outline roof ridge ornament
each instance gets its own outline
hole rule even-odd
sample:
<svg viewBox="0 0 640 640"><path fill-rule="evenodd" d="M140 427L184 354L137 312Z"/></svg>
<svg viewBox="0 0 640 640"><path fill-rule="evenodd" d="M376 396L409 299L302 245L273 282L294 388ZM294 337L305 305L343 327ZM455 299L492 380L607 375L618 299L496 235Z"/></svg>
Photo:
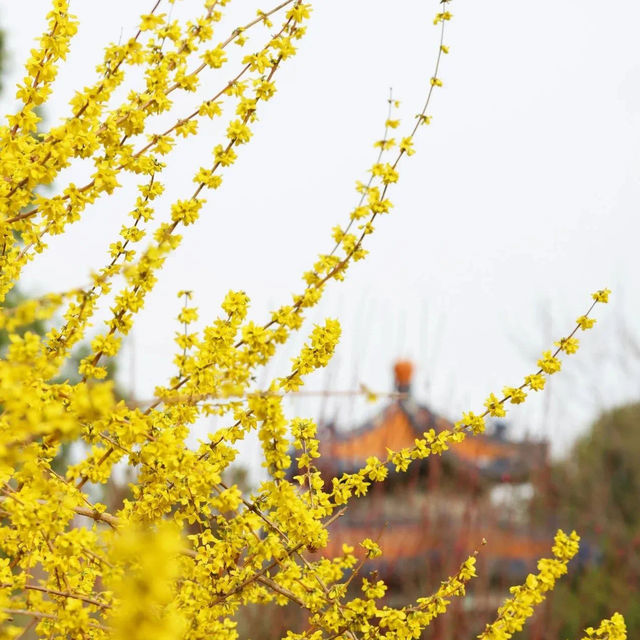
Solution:
<svg viewBox="0 0 640 640"><path fill-rule="evenodd" d="M395 386L397 391L403 393L409 393L410 391L414 367L413 363L408 360L397 360L394 366Z"/></svg>

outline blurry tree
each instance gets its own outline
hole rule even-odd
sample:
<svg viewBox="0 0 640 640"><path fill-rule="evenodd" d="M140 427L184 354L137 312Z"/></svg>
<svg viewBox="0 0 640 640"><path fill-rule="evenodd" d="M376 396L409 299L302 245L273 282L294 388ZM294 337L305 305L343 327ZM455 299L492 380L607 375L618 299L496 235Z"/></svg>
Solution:
<svg viewBox="0 0 640 640"><path fill-rule="evenodd" d="M576 442L568 457L554 467L551 487L550 504L560 526L576 527L590 543L591 551L584 561L580 570L575 572L554 591L551 615L553 620L551 628L558 630L557 637L576 637L585 626L595 624L613 601L627 620L629 638L640 637L640 402L620 407L603 413L586 434Z"/></svg>

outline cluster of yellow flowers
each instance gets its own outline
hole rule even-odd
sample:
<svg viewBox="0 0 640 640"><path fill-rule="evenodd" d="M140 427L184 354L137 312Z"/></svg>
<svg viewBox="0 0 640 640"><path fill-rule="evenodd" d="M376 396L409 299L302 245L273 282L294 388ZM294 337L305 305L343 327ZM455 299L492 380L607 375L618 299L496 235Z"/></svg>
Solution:
<svg viewBox="0 0 640 640"><path fill-rule="evenodd" d="M590 627L585 630L586 634L581 640L591 640L595 638L598 640L626 640L626 626L623 616L618 613L614 613L610 619L603 620L598 628L594 629Z"/></svg>
<svg viewBox="0 0 640 640"><path fill-rule="evenodd" d="M375 143L377 155L366 183L357 183L358 200L344 227L333 228L331 250L321 255L303 276L304 288L261 325L248 319L249 298L242 290L227 293L217 319L199 332L192 327L199 316L189 291L178 292L183 301L176 338L176 374L145 408L117 400L106 376L105 360L116 355L169 253L180 245L180 230L207 212L203 191L221 187L224 169L235 162L240 147L250 141L260 104L273 98L277 71L295 53L312 8L301 0L286 0L217 39L229 0L205 0L200 17L183 23L158 10L158 0L128 41L107 47L95 82L72 97L70 115L60 124L40 133L37 107L45 103L77 27L66 0L53 0L47 29L26 65L26 76L16 95L22 105L0 130L0 302L16 284L26 263L47 249L46 239L80 220L89 205L117 191L125 174L139 176L138 194L118 237L111 243L104 267L83 287L26 301L16 308L0 308L0 326L10 337L0 362L0 639L19 638L30 628L40 637L59 639L237 638L236 618L247 605L272 603L302 607L308 614L308 629L287 638L414 639L464 591L476 569L473 555L433 594L401 608L379 604L387 589L382 580L361 578L361 595L353 590L364 562L383 553L374 540L363 540L360 561L350 546L334 559L310 554L326 547L331 523L341 516L351 499L364 495L372 482L384 481L391 465L404 472L412 461L436 454L484 427L484 417L505 415L507 402L522 404L528 390L543 390L546 378L560 369L559 352L574 353L579 345L573 334L594 324L588 313L578 319L576 329L544 354L524 383L488 397L483 414L465 413L452 430L426 432L410 450L390 451L386 461L371 457L359 472L336 478L329 490L313 462L320 456L316 425L309 419L287 420L281 398L302 385L306 375L328 364L340 336L340 324L331 318L314 328L286 376L256 390L254 374L303 323L305 311L318 302L329 280L342 280L350 264L366 256L365 241L380 214L390 213L389 188L398 181L400 159L413 155L417 130L431 121L428 110L433 92L443 85L439 75L449 11L438 12L435 21L440 33L435 70L427 83L426 100L407 135L397 141L390 135L400 124L392 115L399 104L390 97L384 137ZM173 203L164 219L156 207L163 190L164 157L183 139L196 134L202 118L225 118L223 138L212 145L213 162L195 172L193 192ZM540 561L540 573L516 589L483 636L502 639L521 626L577 550L577 537L557 533L553 559ZM149 133L150 116L172 112L174 92L199 92L202 77L230 65L229 46L247 47L253 33L262 40L193 113L178 115L170 128ZM224 482L223 474L237 456L237 443L254 430L258 434L269 478L250 495ZM105 330L91 339L91 353L81 361L79 383L54 382L117 282ZM105 484L113 477L116 463L128 465L135 474L130 496L112 511L92 499L86 483ZM198 418L214 414L228 422L193 449L186 444L190 428ZM91 178L85 185L56 186L61 172L73 162L92 163ZM121 104L112 103L133 68L144 74L144 89L130 92ZM59 474L54 464L63 444L73 442L82 459ZM625 625L617 615L587 635L622 640ZM34 320L48 320L52 326L44 337L22 330ZM594 293L594 304L608 301L608 289ZM294 457L299 473L293 482L287 479Z"/></svg>
<svg viewBox="0 0 640 640"><path fill-rule="evenodd" d="M533 613L535 606L544 600L546 592L552 590L557 579L567 572L567 563L577 554L579 547L579 537L574 531L569 536L559 530L555 537L552 550L554 558L539 560L538 564L539 574L528 574L524 585L511 587L512 598L508 599L498 610L498 617L492 624L488 624L482 634L478 636L480 640L507 640L516 632L521 630L525 622Z"/></svg>

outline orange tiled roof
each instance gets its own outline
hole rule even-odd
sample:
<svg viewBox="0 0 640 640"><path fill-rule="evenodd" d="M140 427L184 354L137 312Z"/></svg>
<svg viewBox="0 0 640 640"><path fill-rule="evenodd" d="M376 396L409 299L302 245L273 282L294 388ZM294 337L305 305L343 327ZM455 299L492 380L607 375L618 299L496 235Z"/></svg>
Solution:
<svg viewBox="0 0 640 640"><path fill-rule="evenodd" d="M370 456L376 456L383 460L387 454L386 449L390 448L395 450L414 445L416 435L406 416L397 405L391 405L386 411L382 419L370 429L364 430L360 433L351 437L332 441L329 445L329 453L332 458L353 459L365 459Z"/></svg>
<svg viewBox="0 0 640 640"><path fill-rule="evenodd" d="M335 429L328 429L321 441L325 460L332 460L337 466L342 468L362 464L369 456L376 456L381 459L386 458L387 448L396 450L412 446L416 438L428 429L433 428L437 431L452 428L452 424L444 418L435 415L426 408L410 400L400 400L389 405L373 419L358 429L344 435L336 434ZM530 442L515 442L506 440L500 437L482 434L450 446L449 457L480 469L488 469L492 466L497 470L500 463L504 469L504 475L517 468L519 473L540 462L544 447Z"/></svg>

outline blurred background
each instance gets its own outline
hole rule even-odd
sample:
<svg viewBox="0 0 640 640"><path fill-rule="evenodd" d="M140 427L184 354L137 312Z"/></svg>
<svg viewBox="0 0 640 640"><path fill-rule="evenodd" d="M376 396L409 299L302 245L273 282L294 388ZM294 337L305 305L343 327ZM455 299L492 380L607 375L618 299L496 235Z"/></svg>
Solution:
<svg viewBox="0 0 640 640"><path fill-rule="evenodd" d="M455 0L445 42L451 47L440 74L444 83L431 104L432 125L420 131L416 154L400 165L400 181L390 196L396 206L367 244L371 256L352 267L345 282L332 284L297 336L258 377L258 388L284 373L314 323L331 316L340 318L344 334L330 367L310 378L304 393L287 400L289 414L315 418L323 430L326 478L429 428L442 428L507 384L516 385L533 369L541 351L568 333L590 304L589 293L606 286L614 291L609 306L596 308L597 327L582 336L579 354L565 359L562 373L480 439L381 487L335 525L332 546L378 536L386 553L376 570L393 586L387 598L401 600L428 592L486 537L479 559L480 575L471 597L430 632L437 638L457 637L489 619L510 585L518 582L546 552L556 527L575 527L585 539L581 555L527 632L534 638L576 637L581 629L618 609L626 615L631 638L640 630L640 350L639 223L640 175L640 55L637 44L640 4L625 0L607 9L594 0L568 0L547 10L538 3L493 2L490 6ZM112 370L123 398L143 403L176 372L171 358L181 289L193 290L202 325L214 319L227 289L244 289L252 300L252 318L259 322L301 288L300 274L330 245L330 228L343 222L358 199L354 187L375 160L374 141L382 138L390 86L399 102L400 134L410 128L432 74L438 35L431 22L438 4L411 0L391 5L377 0L319 3L297 56L279 72L278 96L263 109L251 143L225 177L224 188L211 195L200 223L185 232L182 248L171 257ZM20 291L30 296L84 285L90 270L100 268L134 198L135 182L128 175L118 193L95 207L26 268ZM45 127L65 116L73 90L90 82L104 43L128 37L144 4L114 0L108 4L73 2L81 27L43 114ZM14 88L34 39L43 29L48 2L32 0L28 3L0 2L0 105L5 113L15 110ZM171 158L165 205L183 194L220 133L213 125ZM249 490L263 478L256 442L247 442L235 473ZM255 6L229 4L223 33L255 16ZM197 3L187 0L163 8L179 21L198 13ZM82 180L87 168L73 165L61 180ZM362 384L379 394L374 404L359 392ZM194 440L221 424L199 424ZM287 612L277 611L272 625L285 624ZM178 99L177 111L189 109L189 99ZM253 638L258 626L246 621Z"/></svg>

